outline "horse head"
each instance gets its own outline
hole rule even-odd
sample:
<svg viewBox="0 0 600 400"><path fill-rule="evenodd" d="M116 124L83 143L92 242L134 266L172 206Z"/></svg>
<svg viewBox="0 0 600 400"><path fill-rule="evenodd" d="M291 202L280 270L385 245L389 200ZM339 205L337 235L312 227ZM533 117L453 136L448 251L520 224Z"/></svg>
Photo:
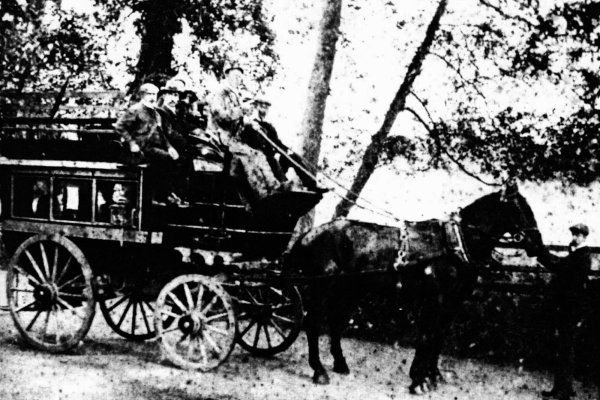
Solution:
<svg viewBox="0 0 600 400"><path fill-rule="evenodd" d="M501 242L507 243L526 250L528 255L533 256L539 254L544 245L533 213L526 199L521 194L515 181L509 181L498 191L482 197L460 211L461 223L470 252L477 257L482 258L490 257L491 250Z"/></svg>

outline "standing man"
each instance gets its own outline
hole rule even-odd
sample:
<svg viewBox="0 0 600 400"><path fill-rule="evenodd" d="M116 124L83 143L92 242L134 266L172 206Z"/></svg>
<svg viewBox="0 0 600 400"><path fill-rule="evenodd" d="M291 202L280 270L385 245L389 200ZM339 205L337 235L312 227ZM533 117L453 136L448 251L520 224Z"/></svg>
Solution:
<svg viewBox="0 0 600 400"><path fill-rule="evenodd" d="M551 397L561 400L567 400L576 394L573 388L575 359L574 341L577 328L583 316L585 292L588 276L591 266L591 258L590 249L584 244L589 233L589 228L584 224L580 223L569 227L572 234L572 240L569 246L569 255L563 258L552 255L548 252L538 257L539 261L554 273L552 298L556 311L555 321L558 341L556 363L554 373L554 384L551 390L542 392L543 397Z"/></svg>
<svg viewBox="0 0 600 400"><path fill-rule="evenodd" d="M156 108L158 88L150 83L144 83L139 90L140 101L132 106L121 115L115 124L115 129L129 146L129 151L143 162L148 162L153 192L153 202L177 204L181 201L172 191L172 182L176 166L175 161L179 159L179 154L169 141L164 131L162 118Z"/></svg>

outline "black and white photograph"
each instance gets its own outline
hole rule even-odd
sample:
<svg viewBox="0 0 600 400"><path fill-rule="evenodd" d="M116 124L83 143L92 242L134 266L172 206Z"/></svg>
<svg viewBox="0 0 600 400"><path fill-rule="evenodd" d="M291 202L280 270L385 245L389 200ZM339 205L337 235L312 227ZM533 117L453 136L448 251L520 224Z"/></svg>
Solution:
<svg viewBox="0 0 600 400"><path fill-rule="evenodd" d="M600 0L0 0L0 400L600 400Z"/></svg>

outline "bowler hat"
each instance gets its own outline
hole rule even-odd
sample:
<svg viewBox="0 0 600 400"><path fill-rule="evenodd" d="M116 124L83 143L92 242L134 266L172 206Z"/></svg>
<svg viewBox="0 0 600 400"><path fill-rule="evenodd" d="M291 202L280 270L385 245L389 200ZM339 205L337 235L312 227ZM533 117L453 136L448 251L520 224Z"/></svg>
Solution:
<svg viewBox="0 0 600 400"><path fill-rule="evenodd" d="M589 234L589 230L588 226L582 223L578 223L570 227L569 230L574 234L583 234L584 236L588 236Z"/></svg>
<svg viewBox="0 0 600 400"><path fill-rule="evenodd" d="M161 87L159 92L159 96L166 93L177 93L177 94L181 92L185 89L185 84L182 80L175 78L173 78L166 82L166 84L162 87Z"/></svg>

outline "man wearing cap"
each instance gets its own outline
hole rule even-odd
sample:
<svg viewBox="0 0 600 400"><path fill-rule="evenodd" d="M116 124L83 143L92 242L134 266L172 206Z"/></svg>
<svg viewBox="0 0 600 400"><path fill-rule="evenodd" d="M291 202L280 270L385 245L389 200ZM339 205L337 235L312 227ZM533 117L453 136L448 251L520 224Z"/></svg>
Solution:
<svg viewBox="0 0 600 400"><path fill-rule="evenodd" d="M554 373L554 384L551 390L542 392L543 397L552 397L561 400L566 400L575 395L573 387L575 358L574 347L574 341L576 330L583 316L585 291L589 273L591 268L591 253L585 242L589 232L587 225L580 223L569 227L572 234L572 240L569 246L569 254L565 257L554 256L548 252L538 256L538 260L555 274L552 284L552 300L556 311L555 320L557 335L556 363Z"/></svg>
<svg viewBox="0 0 600 400"><path fill-rule="evenodd" d="M162 118L156 107L158 88L150 83L144 83L139 90L140 101L133 105L122 114L115 124L115 129L129 147L130 152L140 161L149 163L153 189L153 200L157 202L165 202L173 203L179 199L172 193L172 179L175 168L175 161L179 158L179 154L169 141L165 133Z"/></svg>
<svg viewBox="0 0 600 400"><path fill-rule="evenodd" d="M254 108L253 113L249 121L245 126L240 136L241 141L253 148L259 150L264 153L276 177L282 182L286 180L286 173L291 167L304 186L309 190L326 191L318 187L315 179L311 174L307 173L309 169L302 158L291 150L280 139L274 126L265 119L271 104L265 97L256 97L253 102ZM274 148L277 147L279 151Z"/></svg>

